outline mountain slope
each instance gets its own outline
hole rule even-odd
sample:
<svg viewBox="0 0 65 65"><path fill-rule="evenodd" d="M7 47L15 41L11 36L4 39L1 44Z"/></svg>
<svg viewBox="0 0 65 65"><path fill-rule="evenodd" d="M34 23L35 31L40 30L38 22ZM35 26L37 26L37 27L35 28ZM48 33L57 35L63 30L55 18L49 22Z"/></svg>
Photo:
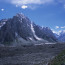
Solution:
<svg viewBox="0 0 65 65"><path fill-rule="evenodd" d="M65 42L65 31L62 31L60 34L60 36L58 38L60 41Z"/></svg>
<svg viewBox="0 0 65 65"><path fill-rule="evenodd" d="M56 42L57 40L57 39L53 33L50 28L46 27L43 27L43 28L40 26L33 23L34 31L35 29L35 34L40 38L42 38L50 42Z"/></svg>
<svg viewBox="0 0 65 65"><path fill-rule="evenodd" d="M47 41L53 42L53 41L56 42L57 40L52 32L50 29L48 29L48 27L47 28L43 28L41 29L41 27L40 26L38 26L36 24L31 23L31 21L29 20L30 19L23 15L24 15L19 13L15 16L12 18L6 20L6 19L2 19L2 20L0 20L0 43L4 43L7 44L10 43L14 41L14 42L18 42L18 43L20 42L21 43L22 42L23 43L25 41L27 43L28 41L41 41L41 40L44 40L46 43ZM46 40L48 40L46 41ZM44 39L45 39L45 40ZM18 42L19 41L19 42Z"/></svg>
<svg viewBox="0 0 65 65"><path fill-rule="evenodd" d="M65 42L65 30L61 30L63 31L59 32L59 35L58 33L54 33L54 34L60 43L61 42Z"/></svg>

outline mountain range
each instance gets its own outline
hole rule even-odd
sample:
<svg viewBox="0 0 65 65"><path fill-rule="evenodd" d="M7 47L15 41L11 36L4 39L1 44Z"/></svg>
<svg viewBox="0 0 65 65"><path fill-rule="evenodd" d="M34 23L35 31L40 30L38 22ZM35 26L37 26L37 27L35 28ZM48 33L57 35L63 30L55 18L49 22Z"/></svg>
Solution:
<svg viewBox="0 0 65 65"><path fill-rule="evenodd" d="M8 44L19 45L23 45L27 44L25 45L37 43L40 42L38 43L42 42L40 43L53 42L57 42L58 40L58 38L56 36L49 27L42 27L38 25L37 25L33 22L31 22L29 18L24 15L24 14L19 13L17 14L11 18L7 19L4 19L0 20L0 44ZM65 35L61 35L59 39L63 36Z"/></svg>
<svg viewBox="0 0 65 65"><path fill-rule="evenodd" d="M65 42L65 30L62 30L59 34L55 33L54 33L57 39L61 42Z"/></svg>

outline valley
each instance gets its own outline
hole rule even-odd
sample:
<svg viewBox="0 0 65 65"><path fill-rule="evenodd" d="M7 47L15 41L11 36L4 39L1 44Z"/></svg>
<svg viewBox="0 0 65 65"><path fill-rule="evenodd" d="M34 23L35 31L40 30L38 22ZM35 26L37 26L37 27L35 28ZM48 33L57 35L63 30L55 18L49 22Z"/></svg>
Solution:
<svg viewBox="0 0 65 65"><path fill-rule="evenodd" d="M39 45L27 46L23 45L25 46L13 47L9 46L11 47L7 46L9 47L5 46L7 47L0 47L0 65L48 65L49 62L57 55L63 50L65 49L65 44L63 43L64 44L60 43L56 43L58 44L47 44Z"/></svg>
<svg viewBox="0 0 65 65"><path fill-rule="evenodd" d="M57 55L63 50L65 49L65 43L62 43L60 42L61 40L60 41L49 27L42 27L38 25L33 22L31 22L31 20L23 14L19 13L17 14L11 18L7 19L4 19L0 20L0 65L48 65L49 62ZM62 38L62 42L64 42L63 40L65 40L65 34L62 34L61 38Z"/></svg>

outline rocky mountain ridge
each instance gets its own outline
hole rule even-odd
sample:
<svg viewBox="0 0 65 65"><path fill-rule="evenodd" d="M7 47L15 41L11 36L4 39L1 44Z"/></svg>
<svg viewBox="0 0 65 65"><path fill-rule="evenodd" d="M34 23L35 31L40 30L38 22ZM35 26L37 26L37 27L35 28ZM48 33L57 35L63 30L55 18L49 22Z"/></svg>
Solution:
<svg viewBox="0 0 65 65"><path fill-rule="evenodd" d="M16 41L18 45L20 43L24 44L24 41L26 45L28 41L29 42L31 43L33 41L37 41L50 42L57 42L57 38L56 38L51 30L51 28L50 30L47 26L46 28L44 27L42 28L41 26L34 24L36 23L31 23L30 19L23 15L23 14L17 13L19 14L15 14L17 15L12 17L14 18L6 19L4 19L0 20L0 43L3 44L8 44L14 42L16 43Z"/></svg>

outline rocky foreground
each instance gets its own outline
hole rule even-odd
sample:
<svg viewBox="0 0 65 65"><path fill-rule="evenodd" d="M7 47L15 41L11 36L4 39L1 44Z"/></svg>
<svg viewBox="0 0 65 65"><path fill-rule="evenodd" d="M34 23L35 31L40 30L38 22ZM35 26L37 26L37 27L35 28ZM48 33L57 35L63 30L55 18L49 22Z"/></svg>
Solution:
<svg viewBox="0 0 65 65"><path fill-rule="evenodd" d="M33 46L35 45L31 46L27 46L15 47L0 47L0 65L48 65L48 64L50 61L51 60L63 50L65 49L65 44L61 44L57 43L59 44L47 44L41 45L37 45Z"/></svg>

